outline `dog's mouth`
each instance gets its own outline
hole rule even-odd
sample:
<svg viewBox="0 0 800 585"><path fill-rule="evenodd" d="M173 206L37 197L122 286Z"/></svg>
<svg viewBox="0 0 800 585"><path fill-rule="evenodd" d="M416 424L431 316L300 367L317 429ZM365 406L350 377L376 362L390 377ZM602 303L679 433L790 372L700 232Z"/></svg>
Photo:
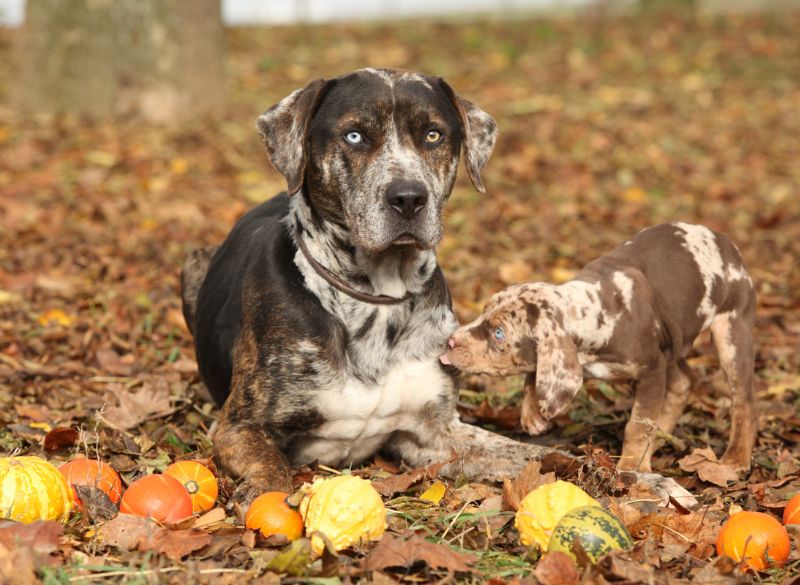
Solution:
<svg viewBox="0 0 800 585"><path fill-rule="evenodd" d="M415 246L419 248L423 247L421 241L417 237L410 233L406 232L401 234L393 240L390 245L395 246Z"/></svg>

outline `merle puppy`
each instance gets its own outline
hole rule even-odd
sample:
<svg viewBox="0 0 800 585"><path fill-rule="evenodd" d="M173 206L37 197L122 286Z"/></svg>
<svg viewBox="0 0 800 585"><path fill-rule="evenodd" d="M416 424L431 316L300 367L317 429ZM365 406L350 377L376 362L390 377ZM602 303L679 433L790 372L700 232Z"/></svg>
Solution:
<svg viewBox="0 0 800 585"><path fill-rule="evenodd" d="M195 251L181 272L184 315L194 336L200 375L222 410L214 441L215 456L222 469L241 480L235 497L244 504L266 490L292 491L290 467L316 461L337 467L356 463L383 449L412 466L447 461L443 474L495 480L518 473L529 459L540 457L553 449L517 442L458 420L453 368L442 367L438 359L457 324L445 281L433 251L442 237L442 209L452 189L462 148L468 173L477 190L483 191L480 174L491 154L496 137L496 123L486 112L456 94L442 78L389 70L365 69L330 80L316 80L280 101L258 118L257 128L272 164L285 176L289 190L246 213L220 247ZM660 487L686 496L676 483L655 476Z"/></svg>
<svg viewBox="0 0 800 585"><path fill-rule="evenodd" d="M700 331L710 329L732 396L730 442L721 463L748 470L758 428L753 389L755 290L735 245L723 235L700 225L679 222L651 227L586 266L571 280L558 286L546 283L517 284L493 295L478 318L452 334L442 361L470 372L500 375L527 373L521 416L524 428L534 436L549 430L553 417L566 410L586 377L607 380L633 380L635 387L633 410L625 430L620 469L650 471L657 430L671 434L682 412L692 386L692 374L685 359Z"/></svg>

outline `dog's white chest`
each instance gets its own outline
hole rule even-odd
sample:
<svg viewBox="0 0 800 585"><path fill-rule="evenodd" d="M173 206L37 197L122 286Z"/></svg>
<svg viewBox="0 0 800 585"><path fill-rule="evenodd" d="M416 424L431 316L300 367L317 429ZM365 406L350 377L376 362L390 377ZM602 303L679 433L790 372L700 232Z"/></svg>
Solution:
<svg viewBox="0 0 800 585"><path fill-rule="evenodd" d="M327 421L314 430L314 437L302 450L298 458L304 461L318 460L321 464L340 465L364 459L379 449L391 433L400 430L413 430L419 425L423 411L444 392L450 392L452 382L433 358L420 361L401 361L388 371L383 380L373 384L365 383L353 377L347 379L344 383L320 390L316 398L317 409Z"/></svg>

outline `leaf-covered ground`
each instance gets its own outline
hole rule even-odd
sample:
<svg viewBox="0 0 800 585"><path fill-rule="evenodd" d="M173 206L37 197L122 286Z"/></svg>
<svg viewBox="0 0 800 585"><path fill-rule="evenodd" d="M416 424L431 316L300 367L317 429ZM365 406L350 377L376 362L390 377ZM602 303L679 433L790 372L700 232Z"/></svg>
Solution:
<svg viewBox="0 0 800 585"><path fill-rule="evenodd" d="M729 422L725 385L706 337L691 360L699 382L679 426L654 459L655 470L677 477L701 499L701 507L687 514L655 508L647 494L615 489L608 462L617 452L631 400L628 387L590 383L549 439L584 457L582 467L549 466L583 486L621 515L637 542L636 549L582 573L583 582L732 583L744 578L715 556L712 545L720 523L736 507L779 514L787 498L800 489L800 40L800 16L785 14L707 19L661 14L609 19L596 15L577 20L507 20L234 30L228 36L229 105L215 120L166 131L125 119L101 124L67 117L18 115L10 103L18 84L8 30L0 41L0 453L41 454L57 463L81 452L109 460L127 481L182 458L208 458L215 411L198 383L191 342L179 311L178 270L190 248L220 242L238 215L283 188L282 178L266 164L253 127L257 113L309 80L365 66L401 67L443 75L461 93L497 117L500 129L499 144L484 176L488 194L477 194L462 175L449 205L440 257L462 321L475 317L487 295L508 283L534 279L558 281L646 225L678 219L700 222L728 233L740 246L759 290L756 372L760 433L751 475L722 486L700 480L685 457L697 449L723 450ZM153 535L123 544L88 515L77 515L62 531L47 525L28 532L0 524L0 573L3 582L32 583L34 571L48 583L86 582L335 583L369 579L378 583L439 581L568 583L556 560L539 564L521 545L509 511L521 491L552 476L533 468L503 491L501 486L450 482L438 504L418 497L434 483L433 472L408 472L378 458L355 472L378 480L390 515L390 532L381 543L308 563L299 549L282 555L282 574L267 567L281 549L236 525L233 513L217 510L184 533ZM472 377L463 381L463 418L513 434L520 381ZM800 553L795 542L788 567L760 575L764 582L790 582L800 574ZM333 469L300 470L298 481L333 473ZM233 483L222 477L220 506L224 506Z"/></svg>

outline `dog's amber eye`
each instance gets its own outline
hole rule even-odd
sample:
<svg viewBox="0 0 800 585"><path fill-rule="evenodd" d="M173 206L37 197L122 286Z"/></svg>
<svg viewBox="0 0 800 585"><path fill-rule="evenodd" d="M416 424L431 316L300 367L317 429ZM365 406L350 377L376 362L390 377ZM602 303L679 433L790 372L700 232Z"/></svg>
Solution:
<svg viewBox="0 0 800 585"><path fill-rule="evenodd" d="M430 145L438 143L443 138L442 134L438 131L434 130L430 130L426 135L425 139L426 143Z"/></svg>

